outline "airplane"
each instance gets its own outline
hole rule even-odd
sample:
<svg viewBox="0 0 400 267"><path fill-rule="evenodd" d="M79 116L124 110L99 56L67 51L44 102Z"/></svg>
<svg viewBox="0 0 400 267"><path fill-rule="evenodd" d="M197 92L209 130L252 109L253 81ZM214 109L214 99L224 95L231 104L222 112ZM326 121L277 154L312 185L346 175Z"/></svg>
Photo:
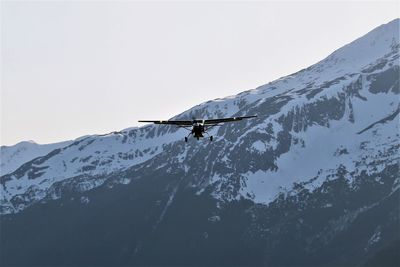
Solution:
<svg viewBox="0 0 400 267"><path fill-rule="evenodd" d="M179 127L184 128L191 132L185 138L185 142L188 142L188 138L191 135L198 140L203 137L204 132L208 134L207 131L216 126L221 126L220 124L222 123L240 121L244 119L254 118L258 116L253 115L252 116L236 117L227 118L213 119L204 119L182 120L165 120L167 121L159 120L139 120L139 122L148 123L160 124L165 125L175 125ZM210 136L209 139L211 141L213 140L213 136Z"/></svg>

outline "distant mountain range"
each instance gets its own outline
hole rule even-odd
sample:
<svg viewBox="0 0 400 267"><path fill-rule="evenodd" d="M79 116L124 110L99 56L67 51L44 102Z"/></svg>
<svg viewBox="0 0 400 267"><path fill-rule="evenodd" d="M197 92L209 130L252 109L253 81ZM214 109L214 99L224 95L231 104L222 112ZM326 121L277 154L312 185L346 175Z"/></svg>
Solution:
<svg viewBox="0 0 400 267"><path fill-rule="evenodd" d="M399 264L400 258L389 252L400 248L400 218L399 131L400 53L399 30L400 20L396 19L371 31L362 37L337 50L323 60L301 71L237 95L205 102L174 117L179 119L211 118L257 114L255 119L229 124L213 129L214 141L192 139L186 144L183 139L186 133L183 129L166 126L149 125L103 135L94 135L51 145L39 145L25 142L9 147L1 147L1 265L179 265L358 266L381 263L388 266Z"/></svg>

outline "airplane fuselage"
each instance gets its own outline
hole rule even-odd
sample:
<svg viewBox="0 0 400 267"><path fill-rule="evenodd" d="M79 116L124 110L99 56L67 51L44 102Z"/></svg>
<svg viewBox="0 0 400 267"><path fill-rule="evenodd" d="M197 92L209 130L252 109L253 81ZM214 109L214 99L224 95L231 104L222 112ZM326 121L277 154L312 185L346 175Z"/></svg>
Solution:
<svg viewBox="0 0 400 267"><path fill-rule="evenodd" d="M205 132L204 125L200 123L197 123L193 125L191 132L192 133L194 137L198 139L198 138L203 137L203 133Z"/></svg>

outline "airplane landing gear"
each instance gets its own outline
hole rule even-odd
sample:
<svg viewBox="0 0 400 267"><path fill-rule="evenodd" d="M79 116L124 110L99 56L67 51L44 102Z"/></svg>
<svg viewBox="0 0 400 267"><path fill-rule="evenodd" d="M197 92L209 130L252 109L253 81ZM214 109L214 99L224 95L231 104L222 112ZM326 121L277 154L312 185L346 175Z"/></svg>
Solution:
<svg viewBox="0 0 400 267"><path fill-rule="evenodd" d="M185 142L188 142L188 137L185 137Z"/></svg>
<svg viewBox="0 0 400 267"><path fill-rule="evenodd" d="M210 141L213 141L213 136L211 136L209 137Z"/></svg>

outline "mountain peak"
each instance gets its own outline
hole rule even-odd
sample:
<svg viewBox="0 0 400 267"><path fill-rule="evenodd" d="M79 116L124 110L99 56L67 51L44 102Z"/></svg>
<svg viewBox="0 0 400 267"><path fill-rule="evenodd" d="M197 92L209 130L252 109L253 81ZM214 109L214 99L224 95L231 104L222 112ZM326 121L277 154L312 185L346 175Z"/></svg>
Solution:
<svg viewBox="0 0 400 267"><path fill-rule="evenodd" d="M342 68L344 65L347 70L350 68L357 68L363 67L368 64L375 61L394 49L399 42L400 19L397 18L386 24L381 25L377 27L361 37L335 51L324 60L322 62L330 64L333 62L336 64L340 62L345 64L340 64Z"/></svg>
<svg viewBox="0 0 400 267"><path fill-rule="evenodd" d="M25 141L22 141L17 144L18 145L33 145L31 144L36 145L38 144L33 140L29 140Z"/></svg>

